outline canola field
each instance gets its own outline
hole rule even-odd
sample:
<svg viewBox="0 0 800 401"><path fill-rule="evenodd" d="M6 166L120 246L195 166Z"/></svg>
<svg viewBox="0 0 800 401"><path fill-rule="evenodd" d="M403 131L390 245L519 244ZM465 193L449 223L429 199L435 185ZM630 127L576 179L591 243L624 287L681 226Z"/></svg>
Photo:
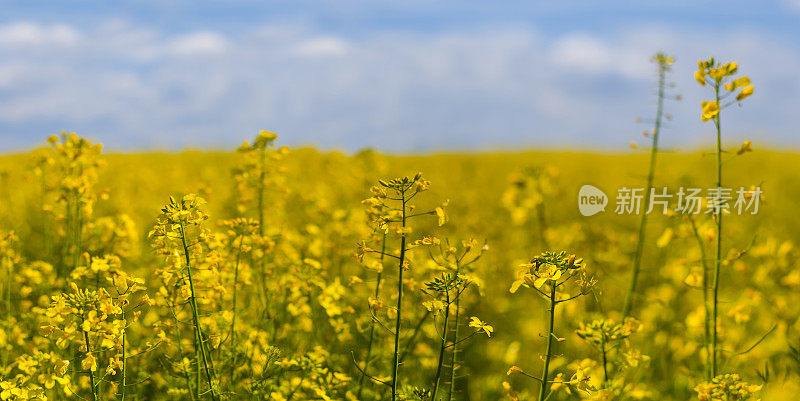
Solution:
<svg viewBox="0 0 800 401"><path fill-rule="evenodd" d="M800 218L796 212L800 186L796 168L800 155L759 149L751 144L727 144L726 151L660 153L652 171L649 152L628 151L618 154L550 152L389 155L367 150L350 155L307 148L286 149L274 133L262 131L250 142L226 152L104 153L99 142L68 133L50 137L38 151L0 156L0 319L0 400L578 400L795 400L800 387L800 272L796 265ZM726 188L760 188L758 213L706 213L707 199L701 213L618 213L615 209L621 188L652 187L676 193L682 188L716 188L722 166ZM579 190L586 184L601 189L609 197L605 211L586 217L579 212ZM731 67L701 64L703 82L723 89ZM702 104L703 119L718 123L721 109ZM647 215L645 235L640 235L643 215Z"/></svg>

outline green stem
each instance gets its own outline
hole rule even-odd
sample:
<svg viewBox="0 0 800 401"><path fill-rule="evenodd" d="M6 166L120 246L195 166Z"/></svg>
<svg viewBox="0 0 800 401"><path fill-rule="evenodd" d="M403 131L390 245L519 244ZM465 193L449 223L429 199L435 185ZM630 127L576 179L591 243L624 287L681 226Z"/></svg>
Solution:
<svg viewBox="0 0 800 401"><path fill-rule="evenodd" d="M549 322L547 338L546 350L540 388L539 399L540 401L544 401L547 391L547 386L549 371L549 367L551 359L552 344L554 335L554 325L556 301L556 284L551 285L549 312Z"/></svg>
<svg viewBox="0 0 800 401"><path fill-rule="evenodd" d="M230 347L232 355L232 358L230 374L230 385L234 387L234 377L236 366L237 353L236 348L236 333L235 329L237 314L237 296L238 284L239 268L242 251L243 242L244 238L244 234L241 234L237 254L234 270L234 277L232 303L232 320L230 332L230 336L231 342Z"/></svg>
<svg viewBox="0 0 800 401"><path fill-rule="evenodd" d="M262 160L259 175L259 182L257 187L258 191L258 205L259 227L259 236L263 238L265 233L264 226L265 220L264 211L265 183L266 176L267 150L266 145L262 152ZM262 256L260 262L262 275L264 276L266 257L262 251ZM263 276L261 280L267 280Z"/></svg>
<svg viewBox="0 0 800 401"><path fill-rule="evenodd" d="M444 320L440 346L440 350L438 358L438 364L434 384L434 388L432 394L431 401L436 401L442 371L448 331L449 314L450 306L450 289L446 284L445 288L446 298Z"/></svg>
<svg viewBox="0 0 800 401"><path fill-rule="evenodd" d="M259 235L264 236L264 195L265 187L264 183L266 176L267 150L265 146L262 153L262 161L260 167L259 178L259 182L257 186L258 194L258 205L259 227Z"/></svg>
<svg viewBox="0 0 800 401"><path fill-rule="evenodd" d="M75 245L74 250L72 271L74 271L78 266L80 262L81 251L82 241L82 229L83 223L82 214L80 208L80 203L79 199L76 203L76 213L77 219L75 237Z"/></svg>
<svg viewBox="0 0 800 401"><path fill-rule="evenodd" d="M709 270L707 264L705 250L705 245L700 235L695 222L694 219L689 216L689 220L695 237L698 243L703 271L702 283L704 314L704 337L703 348L706 352L707 360L711 360L711 356L709 348L710 342L710 323L709 321L710 315L708 295ZM711 375L710 365L707 361L705 368L705 372L707 380L711 380L712 376Z"/></svg>
<svg viewBox="0 0 800 401"><path fill-rule="evenodd" d="M363 370L364 373L359 380L359 388L357 397L360 401L362 393L364 381L368 370L375 337L375 324L374 320L371 320L369 340ZM378 299L380 291L380 286L382 278L382 272L378 272L377 277L374 294L376 300ZM383 267L383 263L386 244L386 233L383 234L380 262L380 266Z"/></svg>
<svg viewBox="0 0 800 401"><path fill-rule="evenodd" d="M609 376L607 366L607 354L605 336L606 338L605 333L601 333L601 348L602 358L604 377L604 383L608 381L609 380Z"/></svg>
<svg viewBox="0 0 800 401"><path fill-rule="evenodd" d="M287 401L291 401L294 397L297 392L301 387L305 378L305 376L301 376L300 380L298 383L298 384L291 392L288 396L287 399Z"/></svg>
<svg viewBox="0 0 800 401"><path fill-rule="evenodd" d="M47 191L45 166L41 166L41 204L40 204L42 215L42 231L44 246L44 251L47 259L46 260L52 263L54 262L52 255L52 247L50 239L49 220L51 214L45 211L46 199Z"/></svg>
<svg viewBox="0 0 800 401"><path fill-rule="evenodd" d="M12 313L12 286L13 288L12 279L12 261L10 257L5 257L6 267L6 281L5 285L6 289L6 337L7 341L11 341ZM6 366L10 360L10 346L5 352L3 361Z"/></svg>
<svg viewBox="0 0 800 401"><path fill-rule="evenodd" d="M90 367L87 371L90 381L91 391L92 397L92 401L97 401L97 395L95 382L93 373ZM85 343L86 351L86 357L91 356L91 352L90 348L88 332L83 331Z"/></svg>
<svg viewBox="0 0 800 401"><path fill-rule="evenodd" d="M194 329L193 331L194 349L195 353L194 357L195 365L195 388L197 395L198 400L200 397L200 385L202 374L200 366L201 362L200 348L202 345L202 341L198 339L197 333Z"/></svg>
<svg viewBox="0 0 800 401"><path fill-rule="evenodd" d="M721 262L722 224L722 210L721 205L717 205L717 210L714 216L716 220L716 247L713 283L713 307L712 316L713 320L712 343L711 368L711 377L717 377L718 322L718 304L719 278ZM717 189L722 188L722 154L721 131L720 114L718 114L714 120L717 134ZM715 99L718 105L720 100L720 83L715 83Z"/></svg>
<svg viewBox="0 0 800 401"><path fill-rule="evenodd" d="M450 369L450 388L448 394L447 400L451 401L455 390L455 373L457 361L459 338L459 313L460 295L457 295L455 301L455 320L454 333L452 357ZM456 277L458 277L460 267L459 263L456 263Z"/></svg>
<svg viewBox="0 0 800 401"><path fill-rule="evenodd" d="M664 96L666 66L659 63L658 102L651 150L649 170L646 188L644 195L644 209L641 214L637 243L629 286L626 296L623 311L623 317L629 316L633 305L633 300L635 293L642 260L644 244L646 236L646 229L648 212L650 205L650 192L652 191L658 147L658 139L660 134L662 121Z"/></svg>
<svg viewBox="0 0 800 401"><path fill-rule="evenodd" d="M198 349L202 359L203 365L212 399L218 401L219 397L213 382L213 376L209 366L209 362L205 347L202 331L199 320L199 313L196 298L196 294L193 280L190 253L186 240L186 236L183 221L180 221L180 232L185 258L187 273L191 294L190 303L192 311L195 334L197 338L196 349Z"/></svg>
<svg viewBox="0 0 800 401"><path fill-rule="evenodd" d="M396 320L394 338L394 348L392 374L392 401L397 401L398 378L400 361L399 358L400 336L402 312L403 286L403 279L406 245L406 234L404 229L401 236L400 252L399 261L397 291L398 295L397 306ZM405 189L401 190L402 210L402 228L405 229L407 215Z"/></svg>
<svg viewBox="0 0 800 401"><path fill-rule="evenodd" d="M176 314L171 304L170 303L169 309L173 319L175 325L176 343L178 350L180 362L186 380L187 386L188 391L193 401L197 400L198 396L197 392L195 390L199 391L196 386L193 388L189 372L186 366L183 362L184 354L182 344L182 337L179 322Z"/></svg>
<svg viewBox="0 0 800 401"><path fill-rule="evenodd" d="M127 361L126 356L127 340L126 335L127 331L127 327L124 327L122 333L122 341L121 358L122 368L121 375L120 398L121 401L125 401L125 394L127 383L126 379L127 371ZM124 305L121 308L121 320L127 324L125 321L125 316Z"/></svg>

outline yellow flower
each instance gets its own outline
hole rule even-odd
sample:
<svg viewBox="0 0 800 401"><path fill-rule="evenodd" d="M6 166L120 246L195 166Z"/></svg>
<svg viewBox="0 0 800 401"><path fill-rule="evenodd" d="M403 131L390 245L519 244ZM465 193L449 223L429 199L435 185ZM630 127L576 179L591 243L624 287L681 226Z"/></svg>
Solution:
<svg viewBox="0 0 800 401"><path fill-rule="evenodd" d="M504 381L502 384L503 387L506 392L506 394L511 401L519 401L519 398L517 394L512 388L510 384L510 383Z"/></svg>
<svg viewBox="0 0 800 401"><path fill-rule="evenodd" d="M741 77L737 79L731 82L732 83L725 84L725 89L729 91L736 90L734 89L745 87L750 85L750 81L749 77Z"/></svg>
<svg viewBox="0 0 800 401"><path fill-rule="evenodd" d="M515 293L518 291L519 287L526 283L525 277L521 277L513 282L509 290L510 293Z"/></svg>
<svg viewBox="0 0 800 401"><path fill-rule="evenodd" d="M518 373L522 373L523 371L522 369L515 365L513 366L512 366L508 369L507 374L507 375L511 376L510 375Z"/></svg>
<svg viewBox="0 0 800 401"><path fill-rule="evenodd" d="M251 149L250 144L248 141L244 141L242 145L238 148L237 147L237 151L244 152L242 151L247 151Z"/></svg>
<svg viewBox="0 0 800 401"><path fill-rule="evenodd" d="M673 64L674 62L674 57L669 56L662 53L657 53L656 55L651 58L651 61L661 64L667 65L668 66Z"/></svg>
<svg viewBox="0 0 800 401"><path fill-rule="evenodd" d="M85 370L89 370L93 372L97 370L97 359L92 354L88 354L86 358L81 361L81 368Z"/></svg>
<svg viewBox="0 0 800 401"><path fill-rule="evenodd" d="M55 365L54 369L56 373L60 376L62 376L66 374L68 366L69 366L69 361L67 360L59 360Z"/></svg>
<svg viewBox="0 0 800 401"><path fill-rule="evenodd" d="M709 77L710 77L717 81L721 81L727 74L727 68L723 67L715 68L710 69L708 72Z"/></svg>
<svg viewBox="0 0 800 401"><path fill-rule="evenodd" d="M701 69L701 70L696 71L694 75L696 77L695 78L700 85L705 86L706 82L705 77L705 71Z"/></svg>
<svg viewBox="0 0 800 401"><path fill-rule="evenodd" d="M556 265L547 263L543 267L543 271L540 271L540 276L534 281L534 285L536 288L540 288L549 280L557 280L563 275L563 270Z"/></svg>
<svg viewBox="0 0 800 401"><path fill-rule="evenodd" d="M737 96L735 100L740 101L752 95L754 90L754 86L750 85L742 89L742 90Z"/></svg>
<svg viewBox="0 0 800 401"><path fill-rule="evenodd" d="M567 390L569 393L569 389L565 386L565 383L564 378L562 373L558 373L554 379L550 389L555 392L563 388Z"/></svg>
<svg viewBox="0 0 800 401"><path fill-rule="evenodd" d="M698 271L693 271L688 274L684 280L684 284L694 288L700 288L702 285L702 273Z"/></svg>
<svg viewBox="0 0 800 401"><path fill-rule="evenodd" d="M435 208L435 214L437 215L438 219L438 226L442 226L446 223L448 219L445 209L446 204L443 205Z"/></svg>
<svg viewBox="0 0 800 401"><path fill-rule="evenodd" d="M701 119L705 122L717 117L719 114L719 104L715 101L705 101L701 103L702 108L702 112Z"/></svg>
<svg viewBox="0 0 800 401"><path fill-rule="evenodd" d="M655 245L659 248L663 248L667 246L672 240L674 238L675 234L674 230L670 228L667 228L657 240Z"/></svg>
<svg viewBox="0 0 800 401"><path fill-rule="evenodd" d="M272 132L264 130L263 130L259 132L258 137L268 141L272 141L278 138L278 135Z"/></svg>
<svg viewBox="0 0 800 401"><path fill-rule="evenodd" d="M740 400L748 400L752 399L755 393L761 390L762 385L751 385L741 380L739 374L726 374L714 377L710 382L704 382L697 385L693 390L698 393L698 399L705 401Z"/></svg>
<svg viewBox="0 0 800 401"><path fill-rule="evenodd" d="M492 326L487 324L479 319L477 316L472 316L469 325L469 327L477 328L479 332L482 331L489 337L491 337L491 335L494 330Z"/></svg>
<svg viewBox="0 0 800 401"><path fill-rule="evenodd" d="M590 378L586 372L585 368L579 367L578 368L571 378L570 377L569 385L583 391L587 392L596 390L589 382Z"/></svg>

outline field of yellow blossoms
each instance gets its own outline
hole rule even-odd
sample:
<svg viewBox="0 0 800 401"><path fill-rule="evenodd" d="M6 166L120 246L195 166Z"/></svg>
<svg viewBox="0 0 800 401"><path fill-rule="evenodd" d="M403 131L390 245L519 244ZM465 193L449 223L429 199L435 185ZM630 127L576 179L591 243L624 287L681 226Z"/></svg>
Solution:
<svg viewBox="0 0 800 401"><path fill-rule="evenodd" d="M658 153L662 92L647 152L619 154L552 152L450 154L391 156L367 150L352 154L285 148L276 134L262 130L249 142L225 152L106 154L99 143L70 132L43 139L41 150L0 156L0 400L450 400L796 400L800 389L800 276L796 241L800 234L798 154L771 152L724 140L724 114L748 112L726 107L744 102L754 89L734 64L710 60L698 63L697 82L708 89L708 99L697 99L698 114L719 146L704 153ZM604 189L612 198L619 187L761 187L759 213L615 213L613 198L603 213L587 217L578 212L578 191L586 183ZM673 60L661 55L655 59L662 80Z"/></svg>

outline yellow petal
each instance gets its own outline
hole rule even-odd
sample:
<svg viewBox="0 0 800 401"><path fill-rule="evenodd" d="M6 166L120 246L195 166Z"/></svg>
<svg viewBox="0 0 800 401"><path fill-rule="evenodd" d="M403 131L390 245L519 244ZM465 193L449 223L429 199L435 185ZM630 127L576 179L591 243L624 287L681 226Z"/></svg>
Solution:
<svg viewBox="0 0 800 401"><path fill-rule="evenodd" d="M752 85L745 87L737 96L735 100L740 101L752 95L754 90L754 89L753 85Z"/></svg>
<svg viewBox="0 0 800 401"><path fill-rule="evenodd" d="M518 279L513 282L511 287L509 291L511 294L516 293L520 286L524 283L524 279Z"/></svg>
<svg viewBox="0 0 800 401"><path fill-rule="evenodd" d="M740 77L732 82L732 84L728 84L726 85L726 89L730 90L734 90L734 89L746 87L750 85L750 81L749 77ZM727 89L730 85L731 89Z"/></svg>
<svg viewBox="0 0 800 401"><path fill-rule="evenodd" d="M82 369L86 370L95 371L97 368L97 362L96 358L92 355L88 355L85 359L82 360L81 365Z"/></svg>
<svg viewBox="0 0 800 401"><path fill-rule="evenodd" d="M694 73L695 78L700 85L705 86L706 82L705 77L705 73L703 70L699 70Z"/></svg>

